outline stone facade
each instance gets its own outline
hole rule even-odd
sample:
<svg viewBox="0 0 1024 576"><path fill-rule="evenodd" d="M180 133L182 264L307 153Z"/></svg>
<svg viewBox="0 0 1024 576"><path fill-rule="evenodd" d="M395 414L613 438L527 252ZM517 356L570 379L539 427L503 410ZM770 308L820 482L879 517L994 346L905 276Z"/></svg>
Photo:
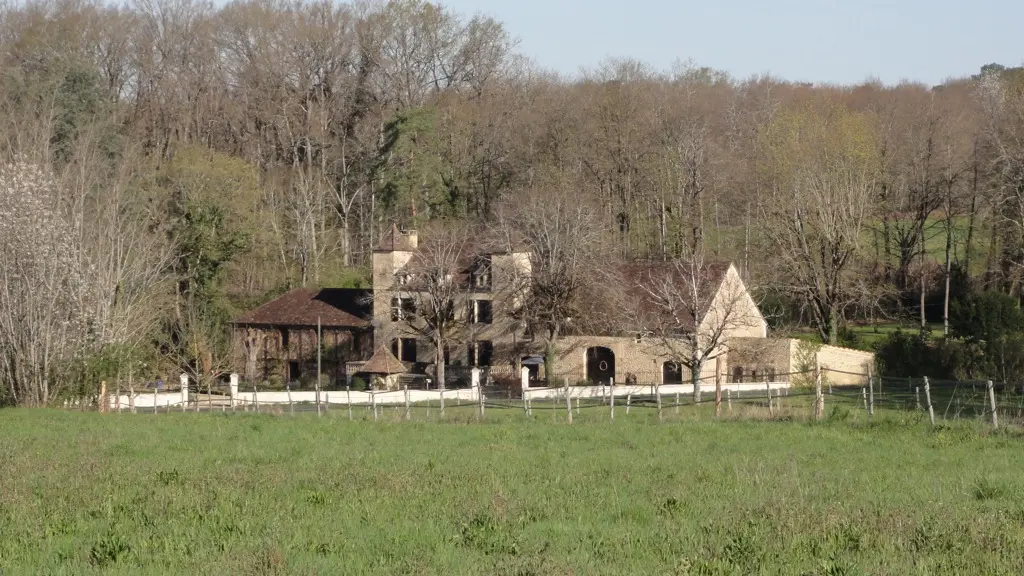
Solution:
<svg viewBox="0 0 1024 576"><path fill-rule="evenodd" d="M481 255L489 259L486 275L467 277L468 286L456 308L456 312L469 328L447 352L448 364L456 368L482 364L494 365L498 364L513 365L520 356L531 353L531 345L509 313L513 306L514 286L530 274L530 261L527 253L494 253ZM373 319L377 344L388 345L404 361L420 364L430 364L435 362L437 350L431 342L424 340L396 308L396 299L416 299L416 295L403 288L401 270L410 265L419 242L416 231L396 232L404 237L395 244L403 249L375 250L372 259L373 296ZM407 348L411 345L416 347L414 354Z"/></svg>
<svg viewBox="0 0 1024 576"><path fill-rule="evenodd" d="M804 385L812 385L813 379L809 372L813 370L816 363L822 368L824 377L834 385L864 385L870 365L873 369L874 353L828 345L822 345L791 338L778 339L766 338L740 338L731 342L727 358L729 382L747 382L765 379L791 381Z"/></svg>
<svg viewBox="0 0 1024 576"><path fill-rule="evenodd" d="M603 382L610 377L620 384L634 377L639 384L657 384L672 383L677 373L679 383L690 382L689 370L684 367L680 369L669 357L661 345L652 341L633 337L574 336L561 339L556 352L556 380L560 383L562 378L568 378L571 384L589 379ZM701 379L705 383L714 385L716 360L712 359L706 362L701 371ZM603 369L602 361L607 363L607 369ZM594 354L595 350L600 352L600 357ZM596 377L594 372L600 373L601 377Z"/></svg>

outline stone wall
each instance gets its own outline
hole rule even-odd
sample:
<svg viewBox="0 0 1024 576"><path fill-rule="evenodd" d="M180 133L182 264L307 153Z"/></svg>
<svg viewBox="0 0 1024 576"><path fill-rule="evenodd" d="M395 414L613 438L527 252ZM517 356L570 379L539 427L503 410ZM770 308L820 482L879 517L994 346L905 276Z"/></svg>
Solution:
<svg viewBox="0 0 1024 576"><path fill-rule="evenodd" d="M874 372L874 354L870 352L826 345L818 351L818 361L823 369L828 369L825 374L829 381L836 385L865 385L867 380L868 365Z"/></svg>
<svg viewBox="0 0 1024 576"><path fill-rule="evenodd" d="M663 383L663 366L669 359L659 345L649 340L638 341L632 337L611 337L576 336L563 338L559 343L556 359L556 378L560 379L568 377L572 383L587 379L587 349L593 347L603 347L612 351L615 358L615 379L617 383L624 383L628 375L635 375L640 384ZM709 385L713 385L716 361L711 359L704 366L701 375L702 380ZM687 368L683 368L683 382L689 382L690 378Z"/></svg>
<svg viewBox="0 0 1024 576"><path fill-rule="evenodd" d="M782 339L774 338L745 337L729 339L726 361L727 382L734 383L763 380L767 378L772 381L790 381L789 373L793 371L793 340L786 338Z"/></svg>

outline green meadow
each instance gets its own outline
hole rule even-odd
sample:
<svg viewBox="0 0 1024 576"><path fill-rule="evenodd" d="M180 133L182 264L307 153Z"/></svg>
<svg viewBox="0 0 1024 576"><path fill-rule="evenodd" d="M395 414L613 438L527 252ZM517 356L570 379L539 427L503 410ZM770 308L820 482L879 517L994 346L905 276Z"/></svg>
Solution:
<svg viewBox="0 0 1024 576"><path fill-rule="evenodd" d="M0 411L0 574L497 574L502 575L583 574L1021 574L1024 570L1024 439L1012 431L991 432L976 420L963 420L931 432L919 413L884 413L871 422L855 409L832 405L828 421L812 424L780 411L775 417L715 421L707 411L658 420L653 409L619 409L613 422L603 409L584 409L571 427L560 413L538 408L531 419L518 410L492 410L477 424L470 407L452 408L447 421L401 421L392 410L380 421L349 421L342 409L326 414L104 414L22 409Z"/></svg>

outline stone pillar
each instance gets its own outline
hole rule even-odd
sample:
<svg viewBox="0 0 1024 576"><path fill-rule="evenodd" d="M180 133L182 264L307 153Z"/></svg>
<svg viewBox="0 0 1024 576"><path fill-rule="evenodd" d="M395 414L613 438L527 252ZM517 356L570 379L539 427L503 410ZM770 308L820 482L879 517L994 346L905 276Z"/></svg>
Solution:
<svg viewBox="0 0 1024 576"><path fill-rule="evenodd" d="M230 401L232 406L236 405L237 394L238 396L239 381L239 377L237 373L231 373L229 377L230 397Z"/></svg>
<svg viewBox="0 0 1024 576"><path fill-rule="evenodd" d="M525 367L521 367L521 389L525 391L529 388L529 368Z"/></svg>
<svg viewBox="0 0 1024 576"><path fill-rule="evenodd" d="M186 406L188 404L189 388L189 378L186 373L182 373L179 378L181 389L181 400L182 406Z"/></svg>

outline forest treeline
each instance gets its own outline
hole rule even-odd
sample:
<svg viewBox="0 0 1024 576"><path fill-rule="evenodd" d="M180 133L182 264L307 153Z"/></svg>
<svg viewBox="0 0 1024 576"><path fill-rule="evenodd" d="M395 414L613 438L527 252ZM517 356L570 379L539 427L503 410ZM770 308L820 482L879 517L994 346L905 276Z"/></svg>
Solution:
<svg viewBox="0 0 1024 576"><path fill-rule="evenodd" d="M140 0L123 6L77 0L49 0L10 4L0 10L0 161L0 236L4 282L0 302L0 361L6 402L43 403L100 377L152 376L172 365L211 375L225 362L226 321L241 310L293 286L364 284L370 251L393 221L412 228L438 221L496 222L509 209L544 210L544 196L588 205L609 259L715 258L735 261L779 330L809 330L824 342L844 343L854 323L903 321L933 326L967 343L949 316L995 294L1019 301L1024 260L1024 70L992 64L941 85L863 83L855 86L812 85L766 76L741 79L684 61L663 71L629 59L613 59L571 78L549 72L519 55L511 33L491 17L463 15L429 2L233 1L218 7L194 0Z"/></svg>

